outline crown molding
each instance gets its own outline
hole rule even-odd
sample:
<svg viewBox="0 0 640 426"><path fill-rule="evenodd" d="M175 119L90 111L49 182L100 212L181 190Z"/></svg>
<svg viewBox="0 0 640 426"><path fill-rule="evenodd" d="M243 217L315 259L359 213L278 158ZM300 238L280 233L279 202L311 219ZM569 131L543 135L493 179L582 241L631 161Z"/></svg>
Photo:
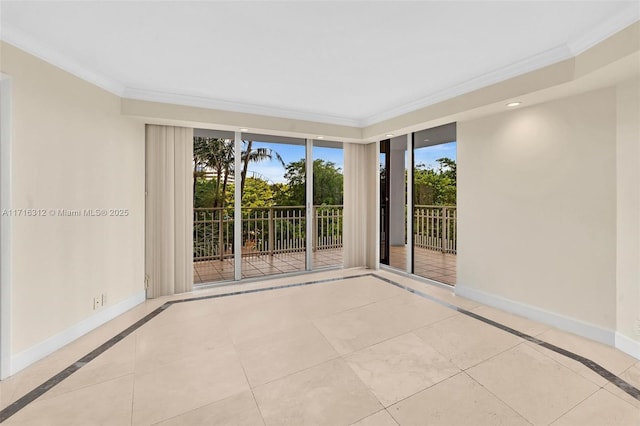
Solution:
<svg viewBox="0 0 640 426"><path fill-rule="evenodd" d="M596 26L587 33L565 44L450 87L398 106L367 117L359 118L342 117L333 115L224 100L195 95L171 93L148 89L127 87L122 83L98 72L93 71L66 55L39 42L23 31L4 23L0 35L0 39L109 92L121 97L139 100L165 103L242 113L362 128L424 108L482 88L574 57L594 46L640 19L640 5L633 1L630 6Z"/></svg>
<svg viewBox="0 0 640 426"><path fill-rule="evenodd" d="M99 87L117 96L122 96L125 88L123 84L103 74L90 70L68 56L39 42L32 37L21 30L14 28L10 25L3 22L0 34L0 40L12 45L79 78Z"/></svg>
<svg viewBox="0 0 640 426"><path fill-rule="evenodd" d="M360 121L362 127L376 124L388 119L394 118L479 89L510 79L577 56L592 47L602 42L613 35L640 20L640 3L634 3L619 13L604 21L582 36L565 44L474 78L462 83L436 92L412 102L370 116Z"/></svg>
<svg viewBox="0 0 640 426"><path fill-rule="evenodd" d="M388 119L394 118L453 98L536 70L573 57L568 46L560 46L498 69L471 79L464 82L436 92L412 102L397 107L368 117L362 120L362 125L365 126L373 125Z"/></svg>
<svg viewBox="0 0 640 426"><path fill-rule="evenodd" d="M266 106L230 101L191 95L178 94L146 89L133 88L127 87L124 91L122 97L130 99L164 103L234 112L259 115L280 118L300 120L321 123L354 127L361 127L361 120L344 117L335 116L310 112L298 111L270 106Z"/></svg>
<svg viewBox="0 0 640 426"><path fill-rule="evenodd" d="M632 2L632 4L617 14L605 20L591 29L591 30L579 37L571 41L567 44L574 57L582 53L598 44L627 27L640 20L640 2Z"/></svg>

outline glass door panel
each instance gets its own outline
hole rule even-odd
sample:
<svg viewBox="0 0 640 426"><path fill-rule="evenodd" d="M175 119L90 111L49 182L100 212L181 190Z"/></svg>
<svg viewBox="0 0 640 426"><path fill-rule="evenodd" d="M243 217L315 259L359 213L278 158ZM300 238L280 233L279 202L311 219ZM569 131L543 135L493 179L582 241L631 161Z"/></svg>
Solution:
<svg viewBox="0 0 640 426"><path fill-rule="evenodd" d="M241 184L242 228L242 255L241 270L242 278L247 278L301 271L306 269L306 197L305 140L301 139L242 133L241 171L236 174L234 185Z"/></svg>
<svg viewBox="0 0 640 426"><path fill-rule="evenodd" d="M234 149L233 133L206 129L194 129L193 188L193 262L194 284L199 284L234 280L234 253L233 242L234 221L233 202L229 203L229 196L232 200L233 190L231 186L234 180L233 166L234 160Z"/></svg>
<svg viewBox="0 0 640 426"><path fill-rule="evenodd" d="M456 284L456 264L457 242L456 218L457 214L456 197L456 123L445 125L417 132L413 136L414 145L413 198L413 273L426 278L452 285Z"/></svg>
<svg viewBox="0 0 640 426"><path fill-rule="evenodd" d="M314 140L313 145L313 221L312 264L314 269L338 266L343 264L343 179L344 156L342 143L338 142L319 140Z"/></svg>
<svg viewBox="0 0 640 426"><path fill-rule="evenodd" d="M388 200L387 213L389 225L388 232L389 260L389 266L405 271L407 267L407 190L406 154L407 150L407 137L404 135L390 139L388 167L387 171L388 187Z"/></svg>

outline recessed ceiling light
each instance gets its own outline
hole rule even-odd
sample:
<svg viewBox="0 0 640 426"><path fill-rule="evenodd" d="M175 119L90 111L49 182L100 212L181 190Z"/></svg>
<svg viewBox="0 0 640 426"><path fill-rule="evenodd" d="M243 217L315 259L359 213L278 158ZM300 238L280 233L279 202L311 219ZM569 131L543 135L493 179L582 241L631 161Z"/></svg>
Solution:
<svg viewBox="0 0 640 426"><path fill-rule="evenodd" d="M392 137L395 135L393 134L389 134L391 133L384 135L387 137Z"/></svg>
<svg viewBox="0 0 640 426"><path fill-rule="evenodd" d="M324 139L324 136L317 136L317 139Z"/></svg>
<svg viewBox="0 0 640 426"><path fill-rule="evenodd" d="M247 132L248 130L248 128L240 128L238 129L242 132Z"/></svg>
<svg viewBox="0 0 640 426"><path fill-rule="evenodd" d="M506 106L509 107L515 107L521 105L521 102L515 101L517 102L512 102L507 104Z"/></svg>

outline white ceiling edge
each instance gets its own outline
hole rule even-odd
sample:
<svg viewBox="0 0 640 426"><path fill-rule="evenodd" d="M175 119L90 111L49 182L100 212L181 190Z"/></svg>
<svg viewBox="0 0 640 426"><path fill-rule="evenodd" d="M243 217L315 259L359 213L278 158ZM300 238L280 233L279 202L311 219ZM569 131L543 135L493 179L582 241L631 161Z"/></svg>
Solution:
<svg viewBox="0 0 640 426"><path fill-rule="evenodd" d="M569 42L568 46L574 57L593 47L603 41L625 28L640 20L640 2L636 1L626 8L621 11L617 14L602 22L580 37Z"/></svg>
<svg viewBox="0 0 640 426"><path fill-rule="evenodd" d="M526 59L485 74L471 79L465 82L442 90L412 102L369 117L361 121L361 127L373 125L385 120L394 118L398 116L418 110L488 86L528 73L573 57L568 46L563 45Z"/></svg>
<svg viewBox="0 0 640 426"><path fill-rule="evenodd" d="M361 119L357 119L250 104L189 95L184 95L127 87L122 83L85 67L61 52L46 46L27 34L5 23L0 32L0 39L109 92L120 97L138 100L168 103L187 106L217 109L236 112L363 128L470 92L553 64L576 56L601 42L632 24L640 20L640 7L636 1L619 13L604 21L582 36L565 44L448 88L442 90L401 106Z"/></svg>
<svg viewBox="0 0 640 426"><path fill-rule="evenodd" d="M469 80L465 82L439 91L404 105L373 115L361 120L360 127L364 127L430 106L443 101L510 79L577 56L587 50L602 42L613 35L640 20L640 3L634 3L619 13L604 21L582 36L565 44Z"/></svg>
<svg viewBox="0 0 640 426"><path fill-rule="evenodd" d="M125 87L123 97L129 99L173 104L193 107L197 107L242 113L253 114L280 118L300 120L329 124L349 126L354 127L361 127L361 120L308 112L299 111L267 106L263 106L189 95L184 95L144 89L128 88Z"/></svg>
<svg viewBox="0 0 640 426"><path fill-rule="evenodd" d="M69 57L63 53L39 43L29 35L20 30L14 28L10 25L4 24L0 31L0 40L4 41L26 52L67 72L77 77L101 88L117 96L123 96L125 88L123 84L103 74L88 69Z"/></svg>

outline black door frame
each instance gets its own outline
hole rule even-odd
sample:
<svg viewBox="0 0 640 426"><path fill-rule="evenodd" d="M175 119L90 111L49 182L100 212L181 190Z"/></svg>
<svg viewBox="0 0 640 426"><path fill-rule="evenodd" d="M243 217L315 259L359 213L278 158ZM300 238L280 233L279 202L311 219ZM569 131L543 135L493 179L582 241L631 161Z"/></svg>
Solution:
<svg viewBox="0 0 640 426"><path fill-rule="evenodd" d="M384 176L379 170L380 188L380 231L380 263L388 265L390 260L389 255L390 248L388 239L390 227L389 214L389 203L390 181L389 177L390 161L390 139L380 141L380 150L379 155L384 153Z"/></svg>

